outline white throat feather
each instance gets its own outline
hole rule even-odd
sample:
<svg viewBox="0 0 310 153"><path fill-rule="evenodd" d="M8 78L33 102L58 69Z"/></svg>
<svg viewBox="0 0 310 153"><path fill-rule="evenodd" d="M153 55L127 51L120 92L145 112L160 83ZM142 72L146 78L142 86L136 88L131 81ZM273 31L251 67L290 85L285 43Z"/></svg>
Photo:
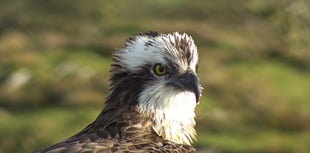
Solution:
<svg viewBox="0 0 310 153"><path fill-rule="evenodd" d="M153 130L160 136L164 139L181 144L185 144L190 145L195 138L196 140L196 132L194 128L195 124L195 111L196 101L194 93L186 91L181 92L177 92L161 85L153 85L152 88L146 88L141 94L139 98L139 102L137 107L137 111L141 113L150 118L153 122Z"/></svg>

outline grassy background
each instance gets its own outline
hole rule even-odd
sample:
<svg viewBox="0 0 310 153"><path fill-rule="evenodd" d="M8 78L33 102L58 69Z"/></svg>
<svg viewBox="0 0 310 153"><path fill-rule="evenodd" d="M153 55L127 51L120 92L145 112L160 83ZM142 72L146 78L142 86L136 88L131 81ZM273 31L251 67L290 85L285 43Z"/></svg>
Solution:
<svg viewBox="0 0 310 153"><path fill-rule="evenodd" d="M198 141L194 144L201 152L228 153L310 153L310 42L310 23L309 2L305 0L236 0L232 1L226 0L213 1L209 0L190 1L162 0L148 1L136 0L126 1L87 0L66 1L56 0L51 1L37 0L20 1L13 0L0 3L0 151L5 153L28 152L41 148L70 136L79 131L94 119L100 111L108 91L109 70L112 51L123 46L127 37L138 32L143 32L151 30L162 32L187 32L193 36L200 52L200 60L199 73L204 90L203 97L197 109L197 117Z"/></svg>

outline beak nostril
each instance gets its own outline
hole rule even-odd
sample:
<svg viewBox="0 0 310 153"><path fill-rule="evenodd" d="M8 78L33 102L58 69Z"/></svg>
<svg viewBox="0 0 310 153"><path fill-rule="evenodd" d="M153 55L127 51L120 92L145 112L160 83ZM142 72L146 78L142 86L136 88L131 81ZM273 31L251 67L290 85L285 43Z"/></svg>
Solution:
<svg viewBox="0 0 310 153"><path fill-rule="evenodd" d="M179 80L181 82L185 82L186 81L186 77L182 76Z"/></svg>

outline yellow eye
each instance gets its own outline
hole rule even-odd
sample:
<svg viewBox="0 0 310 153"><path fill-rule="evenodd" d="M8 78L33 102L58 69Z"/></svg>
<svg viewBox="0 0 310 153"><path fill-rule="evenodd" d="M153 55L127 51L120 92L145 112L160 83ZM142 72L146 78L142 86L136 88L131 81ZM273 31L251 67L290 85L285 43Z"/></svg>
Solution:
<svg viewBox="0 0 310 153"><path fill-rule="evenodd" d="M159 76L167 74L167 70L166 67L160 64L155 64L153 70L155 74Z"/></svg>

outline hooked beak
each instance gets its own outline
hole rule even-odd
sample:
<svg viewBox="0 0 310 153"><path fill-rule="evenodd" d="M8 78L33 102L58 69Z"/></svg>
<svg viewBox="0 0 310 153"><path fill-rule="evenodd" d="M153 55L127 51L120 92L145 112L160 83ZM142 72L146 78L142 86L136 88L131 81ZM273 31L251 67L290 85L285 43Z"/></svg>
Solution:
<svg viewBox="0 0 310 153"><path fill-rule="evenodd" d="M201 87L197 76L191 71L189 71L184 74L183 74L179 77L172 83L173 85L181 90L192 92L195 94L196 99L196 103L198 103L201 95Z"/></svg>

